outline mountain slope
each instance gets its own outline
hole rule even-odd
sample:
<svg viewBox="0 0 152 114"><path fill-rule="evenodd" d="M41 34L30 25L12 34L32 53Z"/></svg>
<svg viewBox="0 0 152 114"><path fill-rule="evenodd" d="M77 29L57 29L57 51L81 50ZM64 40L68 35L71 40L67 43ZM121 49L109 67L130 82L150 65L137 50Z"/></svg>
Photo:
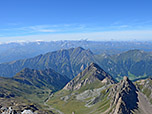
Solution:
<svg viewBox="0 0 152 114"><path fill-rule="evenodd" d="M36 70L27 68L24 68L24 69L11 78L8 78L0 77L0 113L14 114L19 113L17 114L21 114L21 112L27 112L30 110L31 114L33 112L37 114L54 114L51 110L44 105L45 100L48 98L49 94L55 91L62 89L65 85L66 83L70 81L70 79L65 76L58 73L51 69L40 70Z"/></svg>
<svg viewBox="0 0 152 114"><path fill-rule="evenodd" d="M66 50L61 50L53 52L48 53L44 55L40 55L33 58L21 60L19 60L7 63L0 64L0 76L10 77L14 75L18 72L24 68L39 69L43 70L46 69L51 68L56 71L62 73L60 74L66 75L71 78L72 78L75 76L85 68L86 68L88 64L89 64L93 61L95 61L93 54L90 50L83 50L85 49L78 47L80 48L73 48Z"/></svg>
<svg viewBox="0 0 152 114"><path fill-rule="evenodd" d="M16 74L13 78L14 80L19 82L22 83L38 87L39 88L41 88L46 87L56 91L57 90L63 89L62 88L66 83L70 81L69 78L68 78L65 76L58 73L51 69L39 70L32 69L26 68L23 69L23 70Z"/></svg>
<svg viewBox="0 0 152 114"><path fill-rule="evenodd" d="M1 77L0 82L0 97L5 98L20 97L24 97L25 99L32 100L32 101L36 99L37 99L37 102L45 100L50 92L60 90L69 80L70 79L65 76L60 74L50 69L42 70L37 70L26 68L25 68L14 76L15 77L9 78L5 78Z"/></svg>
<svg viewBox="0 0 152 114"><path fill-rule="evenodd" d="M110 73L113 77L115 77L120 80L123 76L127 76L132 80L142 78L148 77L152 76L152 55L149 53L139 50L129 50L131 51L124 52L120 54L110 56L102 54L103 55L97 56L96 55L96 59L99 61L97 63L106 71Z"/></svg>

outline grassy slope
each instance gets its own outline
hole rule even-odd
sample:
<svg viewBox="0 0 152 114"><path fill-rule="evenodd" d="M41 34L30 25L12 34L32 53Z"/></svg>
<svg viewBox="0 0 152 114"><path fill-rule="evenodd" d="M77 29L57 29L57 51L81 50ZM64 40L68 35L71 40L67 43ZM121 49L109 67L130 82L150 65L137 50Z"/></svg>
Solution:
<svg viewBox="0 0 152 114"><path fill-rule="evenodd" d="M42 103L48 96L48 94L52 91L47 88L41 89L39 89L39 88L24 84L22 84L14 80L5 78L0 78L0 94L4 94L4 98L7 97L9 97L11 95L15 95L16 98L22 98L22 100L25 99L27 99L33 102L40 103Z"/></svg>
<svg viewBox="0 0 152 114"><path fill-rule="evenodd" d="M55 108L61 111L66 114L72 114L70 113L75 112L77 114L88 114L86 113L96 114L104 112L110 107L110 100L108 96L109 93L106 93L107 88L101 91L101 94L99 98L100 102L95 103L95 104L90 107L86 107L85 104L87 104L87 103L91 98L92 100L92 97L84 99L85 100L77 100L75 95L80 93L81 93L86 90L89 89L98 88L104 86L102 85L95 85L98 83L95 83L90 86L88 85L81 88L80 90L76 91L72 91L62 90L58 92L55 93L51 98L47 104L50 105ZM70 97L67 101L61 100L61 97L69 95L70 95L72 94L70 93L75 94L71 96Z"/></svg>

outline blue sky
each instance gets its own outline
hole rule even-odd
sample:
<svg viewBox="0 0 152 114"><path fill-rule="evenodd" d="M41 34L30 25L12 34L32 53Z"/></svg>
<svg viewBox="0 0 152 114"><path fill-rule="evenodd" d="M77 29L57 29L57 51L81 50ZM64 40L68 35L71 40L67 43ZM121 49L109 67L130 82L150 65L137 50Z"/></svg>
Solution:
<svg viewBox="0 0 152 114"><path fill-rule="evenodd" d="M134 40L145 41L152 40L152 1L150 0L0 0L0 42L16 41L21 40L26 40L30 41L39 40L44 40L48 41L53 40L78 40L82 39L95 40L119 40L123 41L130 40Z"/></svg>

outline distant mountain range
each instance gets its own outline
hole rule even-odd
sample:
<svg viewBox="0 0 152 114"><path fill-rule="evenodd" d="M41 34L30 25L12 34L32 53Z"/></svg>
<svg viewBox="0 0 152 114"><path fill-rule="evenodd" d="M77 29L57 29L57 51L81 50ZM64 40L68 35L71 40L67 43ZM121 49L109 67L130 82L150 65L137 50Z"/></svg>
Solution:
<svg viewBox="0 0 152 114"><path fill-rule="evenodd" d="M89 64L93 62L96 63L107 72L113 76L115 78L119 80L124 76L128 76L131 80L135 80L141 78L151 77L152 75L152 55L150 52L146 52L139 50L132 50L118 54L114 55L100 54L102 55L94 55L90 50L86 50L80 47L76 48L64 49L58 51L50 52L43 55L42 54L32 58L20 60L0 64L0 76L8 77L12 77L13 76L24 68L37 69L42 70L51 68L52 69L64 75L65 75L71 79L75 77L78 73L84 70Z"/></svg>
<svg viewBox="0 0 152 114"><path fill-rule="evenodd" d="M125 42L107 41L109 42L103 41L93 41L82 40L78 41L56 41L46 42L42 41L30 42L16 42L4 43L0 44L0 63L8 62L16 60L30 58L36 56L40 54L44 54L48 52L56 51L62 49L67 49L72 48L81 47L85 49L89 49L95 54L102 54L104 53L109 55L116 54L126 51L136 49L138 49L146 51L152 51L152 42L136 42L138 41L130 42Z"/></svg>

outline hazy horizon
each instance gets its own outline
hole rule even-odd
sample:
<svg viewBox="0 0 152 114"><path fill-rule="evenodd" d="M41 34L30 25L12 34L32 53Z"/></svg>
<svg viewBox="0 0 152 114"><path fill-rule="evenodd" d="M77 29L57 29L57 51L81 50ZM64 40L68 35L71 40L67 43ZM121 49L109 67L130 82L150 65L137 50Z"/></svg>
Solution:
<svg viewBox="0 0 152 114"><path fill-rule="evenodd" d="M28 43L32 42L30 43L35 42L60 42L64 41L62 42L66 41L64 42L69 41L74 41L75 42L82 41L97 42L138 42L142 43L143 41L143 43L147 42L151 43L149 42L152 42L152 40L135 40L137 39L129 40L112 40L114 39L108 40L93 40L83 39L79 39L75 40L75 39L70 40L72 39L64 40L60 39L62 40L41 40L37 39L35 40L14 40L4 41L0 41L0 44L17 43Z"/></svg>

